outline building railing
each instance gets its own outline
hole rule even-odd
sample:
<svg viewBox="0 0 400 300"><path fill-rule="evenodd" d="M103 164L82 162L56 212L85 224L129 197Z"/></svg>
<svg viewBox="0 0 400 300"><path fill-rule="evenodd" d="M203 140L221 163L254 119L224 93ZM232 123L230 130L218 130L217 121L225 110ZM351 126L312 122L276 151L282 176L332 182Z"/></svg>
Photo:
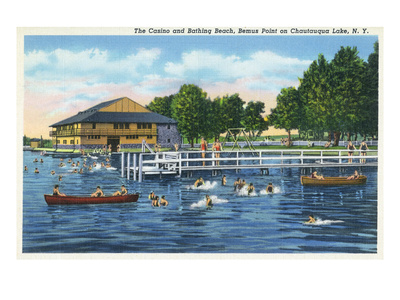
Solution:
<svg viewBox="0 0 400 300"><path fill-rule="evenodd" d="M63 136L88 136L92 135L113 136L138 135L139 136L153 135L157 135L157 129L69 129L65 130L50 131L49 133L50 137Z"/></svg>

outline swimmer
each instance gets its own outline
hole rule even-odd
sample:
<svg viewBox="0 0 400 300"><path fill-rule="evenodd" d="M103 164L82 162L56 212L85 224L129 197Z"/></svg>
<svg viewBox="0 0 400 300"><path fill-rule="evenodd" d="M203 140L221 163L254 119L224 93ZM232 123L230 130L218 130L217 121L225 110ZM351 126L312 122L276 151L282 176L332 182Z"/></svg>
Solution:
<svg viewBox="0 0 400 300"><path fill-rule="evenodd" d="M34 173L39 173L39 172L38 168L35 168Z"/></svg>
<svg viewBox="0 0 400 300"><path fill-rule="evenodd" d="M221 182L222 186L225 186L227 182L226 175L223 175L222 180L221 178Z"/></svg>
<svg viewBox="0 0 400 300"><path fill-rule="evenodd" d="M273 193L273 186L271 182L270 182L267 187L266 190L267 193Z"/></svg>
<svg viewBox="0 0 400 300"><path fill-rule="evenodd" d="M111 166L108 162L105 166L107 168L111 168Z"/></svg>
<svg viewBox="0 0 400 300"><path fill-rule="evenodd" d="M313 215L309 215L308 218L309 216L309 220L304 223L315 223L316 221Z"/></svg>
<svg viewBox="0 0 400 300"><path fill-rule="evenodd" d="M73 162L72 161L71 167L75 167L77 165Z"/></svg>
<svg viewBox="0 0 400 300"><path fill-rule="evenodd" d="M237 191L238 190L240 185L241 185L241 181L240 178L236 178L238 179L234 182L234 191Z"/></svg>
<svg viewBox="0 0 400 300"><path fill-rule="evenodd" d="M78 173L78 170L76 169L74 169L72 173Z"/></svg>
<svg viewBox="0 0 400 300"><path fill-rule="evenodd" d="M96 191L90 195L92 196L90 197L99 197L104 196L104 194L100 187L101 186L97 186Z"/></svg>
<svg viewBox="0 0 400 300"><path fill-rule="evenodd" d="M105 167L105 166L104 162L101 162L101 167Z"/></svg>
<svg viewBox="0 0 400 300"><path fill-rule="evenodd" d="M149 194L148 198L153 201L154 201L156 196L155 195L154 191L153 191Z"/></svg>
<svg viewBox="0 0 400 300"><path fill-rule="evenodd" d="M55 175L55 171L53 169L50 173L51 175Z"/></svg>
<svg viewBox="0 0 400 300"><path fill-rule="evenodd" d="M92 170L92 166L90 164L88 168L89 171Z"/></svg>
<svg viewBox="0 0 400 300"><path fill-rule="evenodd" d="M40 163L44 163L43 159L40 159Z"/></svg>
<svg viewBox="0 0 400 300"><path fill-rule="evenodd" d="M116 191L113 195L113 196L126 195L128 192L124 185L121 185L121 191Z"/></svg>
<svg viewBox="0 0 400 300"><path fill-rule="evenodd" d="M169 204L167 200L166 201L164 194L161 198L160 203L161 206L167 206Z"/></svg>
<svg viewBox="0 0 400 300"><path fill-rule="evenodd" d="M24 167L24 171L28 171L28 169L26 165Z"/></svg>
<svg viewBox="0 0 400 300"><path fill-rule="evenodd" d="M201 153L202 158L205 158L206 154L207 148L208 145L206 139L205 141L203 136L201 139L200 147ZM203 166L205 166L205 161L203 161Z"/></svg>
<svg viewBox="0 0 400 300"><path fill-rule="evenodd" d="M204 185L204 179L203 181L202 177L199 177L199 178L194 184L195 187L199 187L203 185Z"/></svg>
<svg viewBox="0 0 400 300"><path fill-rule="evenodd" d="M81 174L83 174L83 168L81 168L79 172Z"/></svg>
<svg viewBox="0 0 400 300"><path fill-rule="evenodd" d="M72 161L72 159L70 157L69 160L66 162L71 163Z"/></svg>
<svg viewBox="0 0 400 300"><path fill-rule="evenodd" d="M36 157L33 162L38 162L38 159Z"/></svg>
<svg viewBox="0 0 400 300"><path fill-rule="evenodd" d="M160 207L159 201L159 197L157 196L155 196L154 200L152 202L152 206L155 207Z"/></svg>
<svg viewBox="0 0 400 300"><path fill-rule="evenodd" d="M62 177L64 176L60 175L59 174L58 181L62 181Z"/></svg>
<svg viewBox="0 0 400 300"><path fill-rule="evenodd" d="M210 195L206 195L206 207L209 208L213 207L212 201L210 197L208 196Z"/></svg>
<svg viewBox="0 0 400 300"><path fill-rule="evenodd" d="M79 166L80 164L79 160L78 162L77 160L76 166Z"/></svg>
<svg viewBox="0 0 400 300"><path fill-rule="evenodd" d="M56 184L53 189L53 196L66 196L65 194L60 192L59 189L59 185Z"/></svg>
<svg viewBox="0 0 400 300"><path fill-rule="evenodd" d="M243 179L238 188L239 188L240 191L246 184L246 181Z"/></svg>
<svg viewBox="0 0 400 300"><path fill-rule="evenodd" d="M253 183L250 183L247 189L248 193L248 195L249 195L254 192L254 188Z"/></svg>

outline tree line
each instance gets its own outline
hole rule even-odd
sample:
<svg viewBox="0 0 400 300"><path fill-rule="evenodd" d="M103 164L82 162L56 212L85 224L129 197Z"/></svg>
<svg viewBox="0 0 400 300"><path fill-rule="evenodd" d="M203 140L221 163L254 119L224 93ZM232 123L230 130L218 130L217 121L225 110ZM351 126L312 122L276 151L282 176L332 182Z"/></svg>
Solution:
<svg viewBox="0 0 400 300"><path fill-rule="evenodd" d="M217 138L231 128L244 128L252 138L259 134L270 126L286 130L290 141L291 131L297 129L301 133L313 132L318 134L326 132L334 136L334 145L338 145L340 138L347 134L348 140L352 134L376 137L378 133L378 86L379 82L378 51L378 41L374 45L374 52L370 54L367 62L360 58L356 47L341 47L330 63L326 60L323 54L319 54L318 59L314 60L299 80L299 86L283 88L277 96L277 106L273 108L267 118L262 117L265 112L265 104L260 101L251 101L246 104L238 94L228 95L211 100L201 88L193 84L183 84L178 93L163 97L157 97L147 106L149 110L174 119L178 122L178 129L182 135L188 139L193 147L195 140L201 137L208 139Z"/></svg>
<svg viewBox="0 0 400 300"><path fill-rule="evenodd" d="M172 118L178 122L178 129L182 136L186 137L193 147L195 141L201 137L208 139L218 138L230 128L244 128L253 137L268 129L268 125L262 116L265 112L265 104L260 101L250 101L245 107L245 102L240 98L239 94L227 95L211 100L201 88L193 84L183 84L177 94L163 97L156 97L152 102L147 105L147 109L160 114Z"/></svg>
<svg viewBox="0 0 400 300"><path fill-rule="evenodd" d="M269 124L287 131L290 140L290 131L296 129L302 132L312 131L319 133L328 132L329 141L332 133L334 141L334 147L338 145L340 138L346 135L349 141L351 134L359 134L366 138L366 136L377 137L378 131L378 117L379 55L379 46L377 41L374 45L374 52L370 54L367 62L360 58L356 47L341 47L330 63L326 60L323 54L319 54L318 59L314 61L299 79L300 83L298 88L293 87L283 88L277 97L277 106L271 110L269 117Z"/></svg>

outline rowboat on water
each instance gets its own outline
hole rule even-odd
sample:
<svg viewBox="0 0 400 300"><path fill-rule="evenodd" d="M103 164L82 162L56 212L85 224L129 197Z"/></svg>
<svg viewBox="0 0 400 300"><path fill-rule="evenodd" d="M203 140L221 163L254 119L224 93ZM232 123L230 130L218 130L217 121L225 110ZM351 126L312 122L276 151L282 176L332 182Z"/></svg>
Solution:
<svg viewBox="0 0 400 300"><path fill-rule="evenodd" d="M367 177L363 175L360 175L358 179L347 179L347 177L326 177L323 179L311 178L307 176L301 176L301 184L305 186L329 186L350 185L358 185L365 184L367 180Z"/></svg>
<svg viewBox="0 0 400 300"><path fill-rule="evenodd" d="M139 194L132 194L116 196L91 197L89 196L65 196L51 195L45 194L44 196L45 200L48 205L61 205L84 204L92 204L115 203L120 203L137 202L138 198L139 198Z"/></svg>

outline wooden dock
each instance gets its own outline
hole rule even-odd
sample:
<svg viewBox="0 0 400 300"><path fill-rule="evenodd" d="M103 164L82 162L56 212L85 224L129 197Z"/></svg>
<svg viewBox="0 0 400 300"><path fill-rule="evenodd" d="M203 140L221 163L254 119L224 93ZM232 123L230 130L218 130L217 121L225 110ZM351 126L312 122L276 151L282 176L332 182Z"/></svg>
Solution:
<svg viewBox="0 0 400 300"><path fill-rule="evenodd" d="M121 152L121 177L124 177L142 182L145 175L164 175L173 174L182 176L183 172L188 176L192 176L194 171L211 171L212 176L224 170L259 169L263 173L268 174L270 168L301 168L305 169L309 168L346 167L378 166L378 150L367 150L367 156L361 156L360 152L356 150L352 158L353 162L349 164L348 150L297 150L267 150L245 151L236 151L206 152L206 157L202 159L200 151L163 152L157 153L127 153ZM218 153L221 158L216 158ZM360 163L362 159L366 162Z"/></svg>

